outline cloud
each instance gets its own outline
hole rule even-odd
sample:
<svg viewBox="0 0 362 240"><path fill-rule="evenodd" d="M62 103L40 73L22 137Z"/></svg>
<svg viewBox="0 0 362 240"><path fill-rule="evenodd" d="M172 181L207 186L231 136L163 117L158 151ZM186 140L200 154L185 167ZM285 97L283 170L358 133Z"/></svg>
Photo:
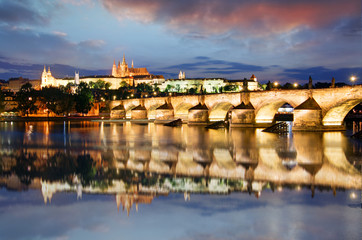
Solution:
<svg viewBox="0 0 362 240"><path fill-rule="evenodd" d="M358 68L343 68L331 69L321 66L306 68L300 68L284 69L282 75L286 77L287 79L306 80L311 76L314 82L330 82L333 76L337 82L341 82L350 83L350 77L353 75L358 76L362 76L362 67Z"/></svg>
<svg viewBox="0 0 362 240"><path fill-rule="evenodd" d="M93 0L62 0L60 1L66 4L71 4L76 6L87 5L92 5L94 4Z"/></svg>
<svg viewBox="0 0 362 240"><path fill-rule="evenodd" d="M67 36L67 33L62 32L58 31L53 31L53 34L57 36L63 37Z"/></svg>
<svg viewBox="0 0 362 240"><path fill-rule="evenodd" d="M266 71L269 67L247 64L238 62L222 60L214 59L204 56L198 56L193 59L198 60L185 63L165 67L165 70L173 70L173 72L181 71L186 71L187 75L188 71L193 72L193 75L198 72L201 75L197 77L204 77L205 73L207 75L214 74L220 77L227 77L226 75L238 73L253 72L257 72ZM193 76L196 77L198 76Z"/></svg>
<svg viewBox="0 0 362 240"><path fill-rule="evenodd" d="M161 0L152 1L142 0L102 0L104 7L118 18L122 20L126 18L135 20L146 23L156 22L167 25L171 29L183 34L198 33L196 36L203 36L203 34L219 34L232 31L241 34L250 34L254 36L267 36L271 34L287 32L293 29L303 26L314 29L323 27L350 16L360 16L360 10L361 2L358 0L352 0L347 3L339 0L326 0L316 1L312 0L302 1L291 1L283 0L269 1L265 0L249 1L242 1L236 0L224 1L212 0L208 1L196 0L175 1Z"/></svg>
<svg viewBox="0 0 362 240"><path fill-rule="evenodd" d="M15 24L20 23L37 24L41 24L48 21L46 17L33 9L26 3L28 1L1 1L0 4L0 22L6 23L10 23Z"/></svg>
<svg viewBox="0 0 362 240"><path fill-rule="evenodd" d="M71 65L75 68L96 69L102 68L102 63L109 62L110 69L112 62L102 51L106 41L99 39L90 39L79 42L74 42L70 41L66 38L65 33L59 32L46 33L25 29L14 28L7 26L0 26L0 46L1 44L0 55L5 61L1 61L0 67L4 70L0 76L1 78L10 77L15 77L20 75L31 78L39 78L39 73L35 75L35 70L34 66L38 66L58 64L65 66ZM69 73L69 72L60 73L61 77ZM10 76L10 74L16 74L14 75Z"/></svg>
<svg viewBox="0 0 362 240"><path fill-rule="evenodd" d="M79 46L81 46L93 48L99 48L103 46L104 44L105 46L105 41L103 40L86 40L81 42L80 41Z"/></svg>

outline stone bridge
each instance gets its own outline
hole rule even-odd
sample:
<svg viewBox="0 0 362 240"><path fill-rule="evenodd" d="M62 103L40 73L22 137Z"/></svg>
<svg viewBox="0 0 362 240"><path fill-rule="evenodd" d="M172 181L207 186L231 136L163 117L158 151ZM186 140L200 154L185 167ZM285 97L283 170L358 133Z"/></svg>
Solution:
<svg viewBox="0 0 362 240"><path fill-rule="evenodd" d="M264 127L270 125L274 122L274 117L280 107L286 103L290 104L294 109L294 117L293 130L343 130L343 119L351 109L362 102L362 85L338 88L316 89L288 90L278 90L232 93L209 94L205 95L191 95L118 100L109 102L112 118L140 119L151 120L158 122L165 122L180 118L189 124L205 124L216 121L227 120L231 123L231 126L250 127Z"/></svg>

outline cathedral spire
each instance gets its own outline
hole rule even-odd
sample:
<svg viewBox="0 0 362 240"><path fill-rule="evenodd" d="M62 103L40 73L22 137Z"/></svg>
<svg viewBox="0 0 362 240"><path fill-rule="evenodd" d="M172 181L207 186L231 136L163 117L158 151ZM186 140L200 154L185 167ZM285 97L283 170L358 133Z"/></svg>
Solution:
<svg viewBox="0 0 362 240"><path fill-rule="evenodd" d="M134 68L133 58L132 61L131 67Z"/></svg>
<svg viewBox="0 0 362 240"><path fill-rule="evenodd" d="M125 53L123 56L122 65L125 65L126 64L125 57Z"/></svg>

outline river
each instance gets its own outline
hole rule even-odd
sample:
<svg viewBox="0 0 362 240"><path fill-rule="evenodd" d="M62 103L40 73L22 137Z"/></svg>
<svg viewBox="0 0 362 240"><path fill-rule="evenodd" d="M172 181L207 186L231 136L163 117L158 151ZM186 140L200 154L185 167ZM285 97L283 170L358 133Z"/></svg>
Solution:
<svg viewBox="0 0 362 240"><path fill-rule="evenodd" d="M209 130L199 126L168 127L151 123L146 124L126 122L0 122L0 161L1 165L0 216L0 239L251 239L362 239L361 193L362 185L362 142L349 136L361 126L353 122L351 129L344 132L296 132L285 134L266 133L259 129L244 129L240 128Z"/></svg>

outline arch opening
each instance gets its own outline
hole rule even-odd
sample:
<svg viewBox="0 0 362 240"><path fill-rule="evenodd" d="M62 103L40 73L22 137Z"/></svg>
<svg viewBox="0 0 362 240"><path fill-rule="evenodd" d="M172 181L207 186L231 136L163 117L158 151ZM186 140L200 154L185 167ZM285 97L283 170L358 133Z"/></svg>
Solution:
<svg viewBox="0 0 362 240"><path fill-rule="evenodd" d="M279 115L284 114L289 114L288 115L289 119L293 119L293 115L292 113L294 110L294 105L287 102L288 101L282 100L271 100L266 104L259 108L256 113L255 122L258 123L272 123L277 119L279 118ZM288 113L286 109L288 109Z"/></svg>
<svg viewBox="0 0 362 240"><path fill-rule="evenodd" d="M137 106L133 104L130 104L126 109L126 119L131 119L131 110L135 108Z"/></svg>
<svg viewBox="0 0 362 240"><path fill-rule="evenodd" d="M351 99L339 103L330 109L328 111L323 118L322 122L324 126L339 126L343 125L343 122L348 113L355 107L360 104L361 104L362 100L362 99Z"/></svg>
<svg viewBox="0 0 362 240"><path fill-rule="evenodd" d="M148 119L155 119L156 117L156 109L162 105L164 104L161 103L156 104L151 106L150 107L148 110Z"/></svg>
<svg viewBox="0 0 362 240"><path fill-rule="evenodd" d="M209 116L209 120L210 122L219 121L224 121L226 118L228 113L233 106L231 103L227 102L222 102L214 105L214 106L211 110Z"/></svg>
<svg viewBox="0 0 362 240"><path fill-rule="evenodd" d="M188 110L192 107L194 106L190 103L182 103L178 105L175 108L175 114L174 112L175 118L179 118L183 120L187 120L188 118Z"/></svg>

